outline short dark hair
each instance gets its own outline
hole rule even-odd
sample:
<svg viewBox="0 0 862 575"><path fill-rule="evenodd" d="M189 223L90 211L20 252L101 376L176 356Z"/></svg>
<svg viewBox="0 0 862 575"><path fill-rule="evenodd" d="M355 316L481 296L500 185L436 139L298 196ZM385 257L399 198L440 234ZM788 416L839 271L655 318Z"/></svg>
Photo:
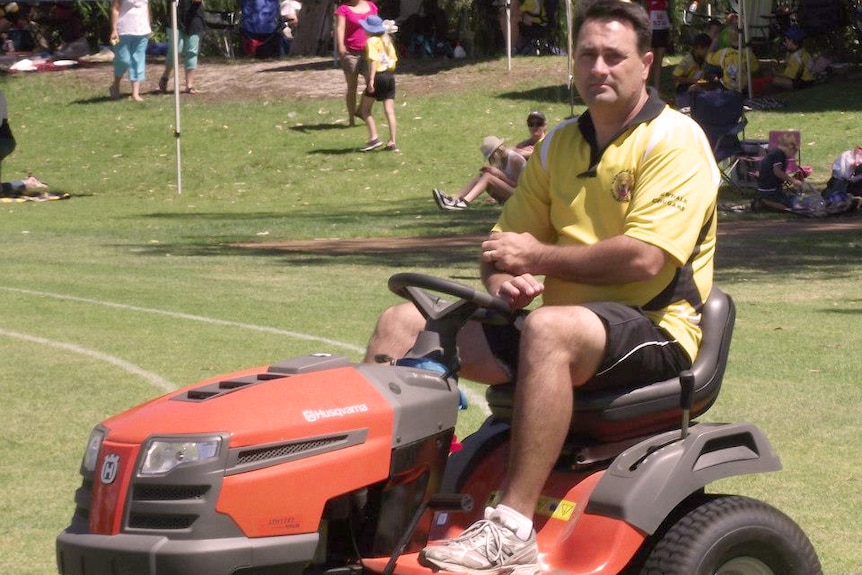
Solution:
<svg viewBox="0 0 862 575"><path fill-rule="evenodd" d="M629 23L633 28L636 34L638 51L643 54L651 50L652 38L652 29L647 12L639 3L622 0L582 0L579 4L573 31L573 37L577 39L584 23L589 20L615 20Z"/></svg>
<svg viewBox="0 0 862 575"><path fill-rule="evenodd" d="M696 48L699 47L709 47L712 43L712 38L708 34L704 33L699 33L693 38L692 43L692 47Z"/></svg>
<svg viewBox="0 0 862 575"><path fill-rule="evenodd" d="M528 115L527 120L527 124L540 122L542 125L546 124L546 117L544 113L540 111L531 111Z"/></svg>

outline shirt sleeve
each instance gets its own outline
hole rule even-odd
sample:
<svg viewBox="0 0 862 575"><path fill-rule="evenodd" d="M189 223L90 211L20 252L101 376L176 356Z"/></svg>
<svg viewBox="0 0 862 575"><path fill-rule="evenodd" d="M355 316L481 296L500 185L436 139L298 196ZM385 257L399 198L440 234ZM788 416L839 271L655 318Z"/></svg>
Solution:
<svg viewBox="0 0 862 575"><path fill-rule="evenodd" d="M669 126L673 133L654 135L657 143L638 167L632 200L625 218L624 235L637 239L658 247L670 255L678 266L684 265L693 254L700 233L711 217L715 207L715 192L721 179L705 136L692 120L682 118Z"/></svg>

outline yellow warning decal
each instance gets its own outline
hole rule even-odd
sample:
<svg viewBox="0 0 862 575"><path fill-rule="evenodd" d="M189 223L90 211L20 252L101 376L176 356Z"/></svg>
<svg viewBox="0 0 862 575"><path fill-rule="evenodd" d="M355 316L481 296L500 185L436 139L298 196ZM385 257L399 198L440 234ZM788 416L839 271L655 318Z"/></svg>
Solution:
<svg viewBox="0 0 862 575"><path fill-rule="evenodd" d="M536 514L564 521L570 520L577 506L576 502L544 496L540 496L536 509ZM489 496L486 502L486 506L493 507L500 503L501 495L501 491L492 491Z"/></svg>

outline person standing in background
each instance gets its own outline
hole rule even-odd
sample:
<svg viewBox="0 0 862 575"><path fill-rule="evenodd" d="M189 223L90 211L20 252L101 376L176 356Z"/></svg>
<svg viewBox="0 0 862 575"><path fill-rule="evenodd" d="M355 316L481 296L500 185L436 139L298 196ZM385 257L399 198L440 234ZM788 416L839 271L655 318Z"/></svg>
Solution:
<svg viewBox="0 0 862 575"><path fill-rule="evenodd" d="M140 92L140 87L146 76L146 50L149 38L152 32L151 19L148 0L111 0L111 28L110 41L114 49L114 80L108 91L112 100L120 100L120 81L128 70L132 90L131 98L136 101L143 101Z"/></svg>
<svg viewBox="0 0 862 575"><path fill-rule="evenodd" d="M669 45L671 24L668 9L668 0L648 0L647 6L652 32L651 46L654 56L653 64L651 73L653 82L653 87L660 92L663 57Z"/></svg>
<svg viewBox="0 0 862 575"><path fill-rule="evenodd" d="M367 34L359 23L372 15L378 15L378 6L369 0L348 0L335 9L336 26L336 45L347 85L347 89L345 99L349 125L354 127L356 118L360 117L357 105L357 94L358 80L360 73L365 79L367 85L368 75L365 54L367 39Z"/></svg>
<svg viewBox="0 0 862 575"><path fill-rule="evenodd" d="M177 44L178 54L182 58L185 72L186 94L199 94L195 86L195 79L198 63L200 36L205 29L204 11L202 0L178 0L177 7L177 21L178 35ZM167 87L173 68L174 59L173 50L173 27L167 26L167 33L168 51L164 71L159 82L159 88L162 93L167 92Z"/></svg>
<svg viewBox="0 0 862 575"><path fill-rule="evenodd" d="M378 15L372 15L359 23L370 36L367 41L368 84L362 98L360 115L367 124L369 135L368 143L359 150L367 153L383 145L379 138L375 121L371 112L374 101L382 101L388 124L389 139L385 149L392 152L399 152L396 142L396 121L394 101L396 89L395 70L398 59L391 35L398 31L398 27L393 20L382 20Z"/></svg>

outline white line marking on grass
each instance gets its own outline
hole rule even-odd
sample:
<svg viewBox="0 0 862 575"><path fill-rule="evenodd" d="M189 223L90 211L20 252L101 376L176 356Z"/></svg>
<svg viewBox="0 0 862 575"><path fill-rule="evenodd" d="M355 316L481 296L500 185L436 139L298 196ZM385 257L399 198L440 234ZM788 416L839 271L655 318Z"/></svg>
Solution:
<svg viewBox="0 0 862 575"><path fill-rule="evenodd" d="M112 302L40 291L0 286L0 290L55 299L85 303L129 311L147 313L216 325L235 327L259 332L276 334L303 340L314 341L341 348L361 354L365 352L365 348L351 344L308 334L259 325L230 321L178 312L142 307Z"/></svg>
<svg viewBox="0 0 862 575"><path fill-rule="evenodd" d="M216 325L221 325L286 336L309 341L315 341L349 350L361 354L365 352L365 348L351 344L317 336L270 327L224 320L178 312L169 311L80 297L33 290L0 286L0 290L55 299L96 305L129 311L147 313ZM153 383L171 392L176 386L162 379L155 375L140 369L117 358L68 344L44 341L59 347L68 345L70 350L99 359L110 358L109 362L119 366L126 365L138 370L147 380L152 376L172 387L165 387L159 383ZM491 414L483 396L466 386L462 387L469 402L480 408L486 415Z"/></svg>
<svg viewBox="0 0 862 575"><path fill-rule="evenodd" d="M177 385L163 378L158 375L117 357L69 343L50 340L40 337L22 333L0 329L0 335L11 338L15 338L40 345L45 345L79 354L113 365L128 373L139 376L151 384L165 391L172 391L177 389Z"/></svg>

